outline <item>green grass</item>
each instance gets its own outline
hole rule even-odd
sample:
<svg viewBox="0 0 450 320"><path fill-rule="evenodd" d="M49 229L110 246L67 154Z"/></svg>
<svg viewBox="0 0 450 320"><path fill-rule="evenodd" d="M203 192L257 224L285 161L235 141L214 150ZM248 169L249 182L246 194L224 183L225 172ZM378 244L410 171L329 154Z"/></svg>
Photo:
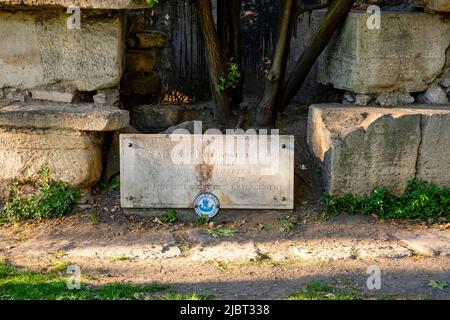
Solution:
<svg viewBox="0 0 450 320"><path fill-rule="evenodd" d="M324 195L325 215L334 215L342 213L346 213L352 215L356 214L375 215L382 219L410 219L431 220L440 222L450 221L450 187L440 188L430 183L411 179L408 183L405 193L399 197L396 196L386 188L376 188L370 195L362 196L357 196L352 194L348 194L342 197L333 197L329 195Z"/></svg>
<svg viewBox="0 0 450 320"><path fill-rule="evenodd" d="M208 230L208 234L212 237L214 238L229 237L236 235L239 232L236 229L228 227L222 227L224 228L220 228L212 229Z"/></svg>
<svg viewBox="0 0 450 320"><path fill-rule="evenodd" d="M120 283L114 283L101 286L93 286L82 282L80 290L71 290L67 289L66 279L61 275L68 266L67 262L63 262L58 265L49 273L39 273L26 270L19 270L8 264L0 260L0 300L148 300L153 299L176 300L204 300L209 299L213 296L199 295L197 293L183 294L176 293L173 289L166 285L155 283L140 286Z"/></svg>
<svg viewBox="0 0 450 320"><path fill-rule="evenodd" d="M161 300L192 300L190 301L197 300L209 300L213 298L213 296L211 295L200 295L196 293L181 294L179 293L168 293L170 294L163 295L161 298Z"/></svg>
<svg viewBox="0 0 450 320"><path fill-rule="evenodd" d="M432 297L424 296L400 296L396 294L362 294L359 289L354 286L350 289L339 289L319 281L315 280L312 280L308 282L297 292L288 296L287 300L405 300L409 299L418 300L428 300Z"/></svg>
<svg viewBox="0 0 450 320"><path fill-rule="evenodd" d="M331 286L327 285L315 280L309 282L297 293L292 294L287 297L288 300L360 300L364 298L358 293L356 291L346 292L338 290Z"/></svg>

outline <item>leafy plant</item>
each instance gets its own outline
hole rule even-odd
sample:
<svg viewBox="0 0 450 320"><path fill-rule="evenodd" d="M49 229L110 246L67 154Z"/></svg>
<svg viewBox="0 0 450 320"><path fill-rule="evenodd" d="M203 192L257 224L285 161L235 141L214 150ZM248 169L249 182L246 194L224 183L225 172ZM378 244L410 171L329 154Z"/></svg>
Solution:
<svg viewBox="0 0 450 320"><path fill-rule="evenodd" d="M219 82L216 86L215 90L219 93L231 88L234 89L238 86L241 78L241 74L239 70L238 64L234 61L233 57L228 64L228 72L226 76L227 77L222 76L219 78Z"/></svg>
<svg viewBox="0 0 450 320"><path fill-rule="evenodd" d="M356 214L375 215L382 219L417 219L426 220L431 219L437 221L450 219L450 187L440 188L430 183L413 179L408 184L404 194L398 197L386 188L376 188L370 195L360 196L349 194L342 197L335 197L325 194L323 200L325 207L325 213L329 215L344 213L352 215Z"/></svg>
<svg viewBox="0 0 450 320"><path fill-rule="evenodd" d="M22 195L18 188L18 182L12 184L12 200L6 203L2 211L3 218L14 221L19 221L33 219L49 219L63 216L72 212L76 202L80 197L79 191L65 182L52 180L49 168L42 168L37 174L37 182L39 189L37 193L26 197Z"/></svg>
<svg viewBox="0 0 450 320"><path fill-rule="evenodd" d="M161 215L160 221L164 223L176 223L178 220L177 216L177 212L174 210L166 210L162 216Z"/></svg>
<svg viewBox="0 0 450 320"><path fill-rule="evenodd" d="M158 1L160 0L146 0L148 4L151 8L160 2Z"/></svg>

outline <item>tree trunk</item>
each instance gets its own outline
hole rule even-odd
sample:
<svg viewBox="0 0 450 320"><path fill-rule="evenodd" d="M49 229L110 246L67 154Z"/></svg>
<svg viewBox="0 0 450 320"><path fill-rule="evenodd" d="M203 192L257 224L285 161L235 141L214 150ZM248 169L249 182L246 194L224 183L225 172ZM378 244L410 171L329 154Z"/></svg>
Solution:
<svg viewBox="0 0 450 320"><path fill-rule="evenodd" d="M222 49L224 58L226 63L232 60L236 63L241 73L241 78L239 84L232 92L233 106L238 106L243 100L242 58L241 53L242 44L241 43L241 0L218 0L217 16L218 16L217 24L218 34Z"/></svg>
<svg viewBox="0 0 450 320"><path fill-rule="evenodd" d="M232 99L229 90L218 92L215 87L219 84L220 77L226 77L227 73L227 62L224 57L218 34L213 17L211 0L197 0L197 10L201 28L206 47L206 55L210 78L211 89L215 104L215 120L222 125L226 125L230 119Z"/></svg>
<svg viewBox="0 0 450 320"><path fill-rule="evenodd" d="M278 26L277 40L271 68L266 78L265 90L263 96L258 105L256 118L257 124L261 126L273 124L274 120L274 112L279 90L284 80L284 72L286 64L288 48L289 48L288 44L290 40L290 28L294 5L294 0L283 0Z"/></svg>
<svg viewBox="0 0 450 320"><path fill-rule="evenodd" d="M289 78L286 85L283 88L281 95L280 103L278 105L278 109L280 112L284 111L288 104L301 88L313 65L327 45L332 37L336 29L344 22L347 15L351 9L355 1L356 0L332 0L330 4L328 12L325 18L322 22L318 30L309 47L307 47L296 65L295 70Z"/></svg>

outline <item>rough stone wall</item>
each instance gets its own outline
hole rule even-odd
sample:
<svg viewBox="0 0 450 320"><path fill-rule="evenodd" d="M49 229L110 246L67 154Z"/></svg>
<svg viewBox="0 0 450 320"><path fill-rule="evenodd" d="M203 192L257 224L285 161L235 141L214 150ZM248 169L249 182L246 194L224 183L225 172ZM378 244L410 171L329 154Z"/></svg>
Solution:
<svg viewBox="0 0 450 320"><path fill-rule="evenodd" d="M161 77L157 71L157 67L161 65L164 55L162 52L167 45L168 39L168 35L149 26L146 20L149 9L144 10L128 11L127 16L126 50L125 57L125 72L122 78L121 85L121 95L127 107L132 106L138 103L148 103L158 99L162 91L162 81Z"/></svg>

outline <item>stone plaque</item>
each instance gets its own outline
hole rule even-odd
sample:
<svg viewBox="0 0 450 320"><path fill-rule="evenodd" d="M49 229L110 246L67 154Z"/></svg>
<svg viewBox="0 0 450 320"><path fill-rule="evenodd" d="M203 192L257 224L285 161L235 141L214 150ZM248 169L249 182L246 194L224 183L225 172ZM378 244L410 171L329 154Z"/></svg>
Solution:
<svg viewBox="0 0 450 320"><path fill-rule="evenodd" d="M231 135L174 134L170 135L160 134L156 135L128 134L121 135L121 203L123 208L193 208L194 199L203 192L209 192L218 197L221 209L293 209L294 189L294 136L264 135L239 134Z"/></svg>

